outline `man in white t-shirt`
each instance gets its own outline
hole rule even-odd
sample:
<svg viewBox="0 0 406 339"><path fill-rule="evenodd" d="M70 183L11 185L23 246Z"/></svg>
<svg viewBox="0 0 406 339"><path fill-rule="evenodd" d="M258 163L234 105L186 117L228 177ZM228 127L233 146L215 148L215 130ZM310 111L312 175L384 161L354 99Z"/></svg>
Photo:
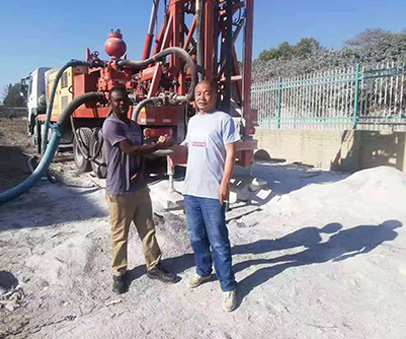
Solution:
<svg viewBox="0 0 406 339"><path fill-rule="evenodd" d="M216 109L217 93L215 86L208 81L202 81L195 87L195 102L199 112L190 119L186 138L183 144L188 146L188 157L186 175L183 192L185 200L185 208L191 244L195 255L196 273L188 279L187 284L188 288L194 288L211 279L212 266L214 262L215 271L224 294L223 307L225 311L233 311L237 305L236 294L237 285L232 268L231 249L225 218L225 203L228 199L230 179L233 171L234 163L235 144L240 138L230 115Z"/></svg>

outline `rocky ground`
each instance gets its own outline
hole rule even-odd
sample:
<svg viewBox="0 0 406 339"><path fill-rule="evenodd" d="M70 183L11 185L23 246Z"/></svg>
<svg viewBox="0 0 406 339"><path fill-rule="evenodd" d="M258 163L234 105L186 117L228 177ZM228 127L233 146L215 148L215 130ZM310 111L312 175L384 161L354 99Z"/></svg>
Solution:
<svg viewBox="0 0 406 339"><path fill-rule="evenodd" d="M403 338L406 330L406 266L404 259L406 252L406 213L404 206L406 195L406 176L395 169L384 167L362 171L352 175L327 172L286 164L255 163L254 176L266 181L268 189L251 196L258 210L242 216L244 207L233 206L228 224L233 251L233 263L239 285L239 305L235 312L228 314L222 311L222 295L216 277L193 292L187 289L183 280L194 271L193 257L189 242L182 210L171 211L165 210L167 185L166 181L157 181L150 185L154 206L158 240L164 254L164 264L182 278L177 284L167 285L149 280L146 275L139 238L134 229L130 232L129 255L131 283L129 292L119 297L111 293L108 212L104 197L104 182L88 174L78 175L71 161L56 164L54 168L60 179L55 185L43 180L25 195L0 207L0 338L261 338ZM23 131L16 145L10 144L9 128L5 128L1 118L0 147L6 156L17 156L30 144ZM0 191L4 191L29 173L16 165L12 172L4 167L10 162L0 158ZM238 168L236 177L243 178L244 170ZM181 181L175 186L181 190Z"/></svg>

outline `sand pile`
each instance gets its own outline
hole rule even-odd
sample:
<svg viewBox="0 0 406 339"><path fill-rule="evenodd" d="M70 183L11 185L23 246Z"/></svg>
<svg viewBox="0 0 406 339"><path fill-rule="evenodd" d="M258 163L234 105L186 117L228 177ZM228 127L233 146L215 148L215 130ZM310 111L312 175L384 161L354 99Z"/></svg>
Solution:
<svg viewBox="0 0 406 339"><path fill-rule="evenodd" d="M406 175L398 170L388 167L378 167L357 172L342 181L326 184L311 184L291 193L274 198L264 207L271 212L280 213L287 215L317 213L326 213L342 215L347 213L356 214L360 216L368 216L369 219L373 219L377 222L395 218L402 219L406 218L406 211L404 207L404 202L406 198Z"/></svg>

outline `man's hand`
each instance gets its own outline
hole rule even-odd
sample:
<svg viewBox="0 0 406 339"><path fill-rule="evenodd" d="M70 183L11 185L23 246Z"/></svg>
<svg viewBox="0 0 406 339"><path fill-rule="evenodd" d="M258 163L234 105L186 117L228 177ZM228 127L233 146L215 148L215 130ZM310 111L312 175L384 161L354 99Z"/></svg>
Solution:
<svg viewBox="0 0 406 339"><path fill-rule="evenodd" d="M233 143L225 145L226 155L224 172L221 184L218 189L218 196L221 204L222 206L224 201L229 199L229 193L230 181L233 170L234 164L235 145L236 144Z"/></svg>
<svg viewBox="0 0 406 339"><path fill-rule="evenodd" d="M166 149L172 147L174 143L171 137L167 134L159 137L158 141L154 144L146 144L139 146L132 145L130 141L124 140L120 142L120 149L125 153L130 156L134 157L143 156L153 153L158 150L162 149Z"/></svg>
<svg viewBox="0 0 406 339"><path fill-rule="evenodd" d="M157 142L157 145L159 149L164 149L172 147L174 144L174 142L171 137L167 134L163 135L165 136L160 136Z"/></svg>
<svg viewBox="0 0 406 339"><path fill-rule="evenodd" d="M225 184L223 183L219 186L218 191L218 197L221 205L223 205L224 201L227 201L229 198L229 184Z"/></svg>

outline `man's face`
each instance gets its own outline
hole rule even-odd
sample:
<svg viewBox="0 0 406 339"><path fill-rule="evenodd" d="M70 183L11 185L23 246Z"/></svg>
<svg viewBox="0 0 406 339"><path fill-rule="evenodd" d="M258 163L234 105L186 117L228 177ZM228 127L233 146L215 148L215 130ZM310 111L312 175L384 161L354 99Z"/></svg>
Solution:
<svg viewBox="0 0 406 339"><path fill-rule="evenodd" d="M205 113L209 113L213 111L214 110L216 106L217 96L216 92L211 88L210 84L206 83L202 83L198 84L195 89L195 103L199 110Z"/></svg>
<svg viewBox="0 0 406 339"><path fill-rule="evenodd" d="M128 111L129 107L129 100L127 94L123 91L115 91L110 95L110 100L111 108L114 113L118 115L126 115Z"/></svg>

